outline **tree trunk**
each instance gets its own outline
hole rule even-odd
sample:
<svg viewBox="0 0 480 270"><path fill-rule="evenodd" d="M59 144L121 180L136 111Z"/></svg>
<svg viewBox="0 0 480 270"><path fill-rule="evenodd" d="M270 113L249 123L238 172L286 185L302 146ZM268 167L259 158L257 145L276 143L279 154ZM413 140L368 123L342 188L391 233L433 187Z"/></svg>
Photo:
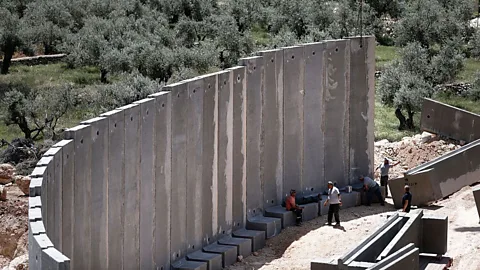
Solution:
<svg viewBox="0 0 480 270"><path fill-rule="evenodd" d="M107 82L107 77L108 71L104 70L106 69L101 69L101 82L103 83L107 83L108 81Z"/></svg>
<svg viewBox="0 0 480 270"><path fill-rule="evenodd" d="M414 118L414 113L411 109L410 106L407 106L407 112L408 116L407 123L407 127L408 129L413 130L415 128L414 121L413 116Z"/></svg>
<svg viewBox="0 0 480 270"><path fill-rule="evenodd" d="M15 47L12 41L9 40L8 39L4 45L5 47L4 53L4 57L1 69L1 74L8 74L9 68L11 64L11 62L15 49Z"/></svg>
<svg viewBox="0 0 480 270"><path fill-rule="evenodd" d="M395 111L395 115L398 119L400 124L399 125L398 130L405 130L407 127L407 121L405 117L402 113L400 107L397 107Z"/></svg>

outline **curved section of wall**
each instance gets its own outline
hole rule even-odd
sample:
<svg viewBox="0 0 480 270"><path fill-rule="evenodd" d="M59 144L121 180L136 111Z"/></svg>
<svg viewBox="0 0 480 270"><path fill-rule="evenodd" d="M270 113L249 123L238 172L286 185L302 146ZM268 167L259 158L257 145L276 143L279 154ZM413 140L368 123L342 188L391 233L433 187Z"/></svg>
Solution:
<svg viewBox="0 0 480 270"><path fill-rule="evenodd" d="M30 213L30 255L31 269L170 269L171 264L204 247L245 227L248 219L263 215L266 208L280 205L290 189L296 189L300 197L325 191L327 181L335 181L340 187L355 183L358 174L373 174L373 159L374 37L364 37L315 43L262 52L257 56L241 59L238 67L194 78L170 85L148 98L103 114L66 131L65 140L54 146L40 161L32 174Z"/></svg>

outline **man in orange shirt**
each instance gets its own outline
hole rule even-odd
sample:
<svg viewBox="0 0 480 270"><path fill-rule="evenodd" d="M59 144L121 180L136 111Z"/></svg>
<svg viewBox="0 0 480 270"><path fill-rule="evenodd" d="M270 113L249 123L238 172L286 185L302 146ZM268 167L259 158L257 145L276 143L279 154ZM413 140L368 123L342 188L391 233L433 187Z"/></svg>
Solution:
<svg viewBox="0 0 480 270"><path fill-rule="evenodd" d="M290 193L290 197L289 195L286 199L286 210L294 212L296 215L296 225L299 226L301 225L302 221L302 213L303 207L299 207L295 202L296 190L291 190Z"/></svg>

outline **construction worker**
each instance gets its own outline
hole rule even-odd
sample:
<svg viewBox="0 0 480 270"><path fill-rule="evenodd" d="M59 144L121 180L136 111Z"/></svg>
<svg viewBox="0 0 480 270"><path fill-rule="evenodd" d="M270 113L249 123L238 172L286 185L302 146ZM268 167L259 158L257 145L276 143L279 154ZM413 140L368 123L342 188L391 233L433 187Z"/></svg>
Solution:
<svg viewBox="0 0 480 270"><path fill-rule="evenodd" d="M380 169L380 184L385 187L385 198L388 197L388 187L389 169L399 164L401 162L391 165L388 159L386 158L385 158L383 163L378 166L375 171L378 171L376 170Z"/></svg>
<svg viewBox="0 0 480 270"><path fill-rule="evenodd" d="M295 200L296 194L296 190L291 189L293 190L290 191L290 197L289 195L286 199L286 210L294 212L296 216L296 225L299 226L301 225L302 221L302 217L303 207L300 207L296 204Z"/></svg>
<svg viewBox="0 0 480 270"><path fill-rule="evenodd" d="M412 196L410 192L410 187L407 185L405 185L404 189L405 193L402 199L402 202L403 212L409 213L411 209Z"/></svg>
<svg viewBox="0 0 480 270"><path fill-rule="evenodd" d="M333 182L329 181L328 184L328 197L326 201L324 202L324 206L326 206L328 202L329 203L328 218L328 225L331 226L332 224L332 219L334 215L336 223L335 225L336 227L340 226L339 210L342 205L340 193L337 187L334 186Z"/></svg>
<svg viewBox="0 0 480 270"><path fill-rule="evenodd" d="M370 206L373 198L373 195L376 195L382 206L384 206L384 200L381 194L379 185L372 179L368 177L360 176L359 179L363 184L364 185L364 189L367 193L367 202L366 206Z"/></svg>

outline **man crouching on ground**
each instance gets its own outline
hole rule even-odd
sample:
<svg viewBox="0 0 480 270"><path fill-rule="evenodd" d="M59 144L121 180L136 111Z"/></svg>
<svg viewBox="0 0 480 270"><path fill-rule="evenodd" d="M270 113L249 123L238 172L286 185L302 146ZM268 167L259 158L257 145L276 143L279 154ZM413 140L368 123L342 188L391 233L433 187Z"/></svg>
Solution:
<svg viewBox="0 0 480 270"><path fill-rule="evenodd" d="M324 206L326 206L328 202L329 203L328 220L328 225L330 226L332 225L332 221L333 215L335 216L335 220L336 222L335 226L340 226L339 210L342 205L340 193L337 187L334 186L333 182L329 181L328 184L328 197L326 201L324 202Z"/></svg>
<svg viewBox="0 0 480 270"><path fill-rule="evenodd" d="M302 217L303 207L299 207L295 202L296 190L291 190L290 193L290 197L289 195L286 199L286 210L294 212L296 216L296 225L299 226L301 225L302 221Z"/></svg>

